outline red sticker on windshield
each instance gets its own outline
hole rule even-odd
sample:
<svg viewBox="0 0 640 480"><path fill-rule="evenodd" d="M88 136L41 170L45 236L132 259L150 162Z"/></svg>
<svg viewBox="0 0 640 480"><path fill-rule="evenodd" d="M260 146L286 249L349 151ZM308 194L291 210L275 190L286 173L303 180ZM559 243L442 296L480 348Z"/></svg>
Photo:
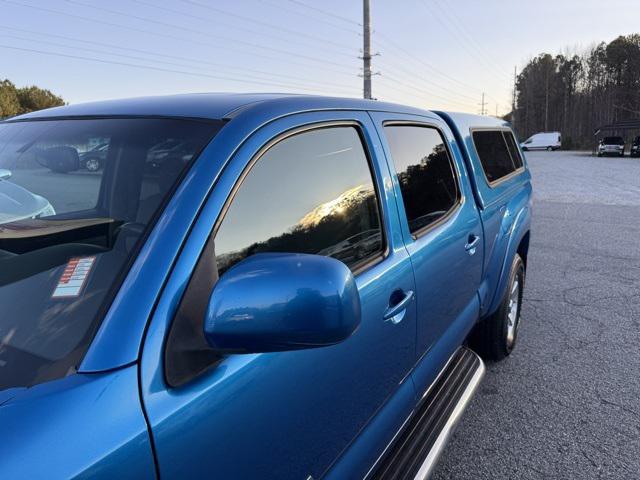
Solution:
<svg viewBox="0 0 640 480"><path fill-rule="evenodd" d="M79 296L84 286L95 261L95 257L81 257L79 258L73 258L69 260L64 270L52 295L52 298L67 298Z"/></svg>

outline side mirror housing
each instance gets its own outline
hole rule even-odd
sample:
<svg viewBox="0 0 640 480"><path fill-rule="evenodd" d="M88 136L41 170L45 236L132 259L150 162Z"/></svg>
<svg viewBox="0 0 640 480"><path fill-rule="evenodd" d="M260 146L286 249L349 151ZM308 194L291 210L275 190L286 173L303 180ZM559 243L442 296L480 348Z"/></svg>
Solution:
<svg viewBox="0 0 640 480"><path fill-rule="evenodd" d="M204 334L211 347L224 352L252 353L294 350L326 346L336 344L350 337L359 325L361 314L360 298L353 275L346 265L335 259L318 255L268 253L251 256L228 270L216 283L210 298L204 323Z"/></svg>

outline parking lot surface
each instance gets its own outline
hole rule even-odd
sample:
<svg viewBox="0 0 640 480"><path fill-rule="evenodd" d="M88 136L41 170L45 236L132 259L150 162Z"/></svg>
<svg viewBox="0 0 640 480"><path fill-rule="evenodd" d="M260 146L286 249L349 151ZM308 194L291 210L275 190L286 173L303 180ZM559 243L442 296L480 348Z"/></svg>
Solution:
<svg viewBox="0 0 640 480"><path fill-rule="evenodd" d="M534 183L534 217L519 342L511 357L502 362L488 364L486 376L441 458L433 479L640 479L640 158L599 158L576 152L527 152Z"/></svg>

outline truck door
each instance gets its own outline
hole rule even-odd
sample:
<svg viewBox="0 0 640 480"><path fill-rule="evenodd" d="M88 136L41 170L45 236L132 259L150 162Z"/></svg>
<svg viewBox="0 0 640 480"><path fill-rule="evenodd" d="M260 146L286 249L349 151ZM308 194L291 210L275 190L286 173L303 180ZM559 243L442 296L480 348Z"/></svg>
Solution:
<svg viewBox="0 0 640 480"><path fill-rule="evenodd" d="M445 334L455 324L462 330L469 330L479 316L479 302L477 292L481 279L483 248L482 227L465 169L456 144L448 127L438 119L389 117L381 114L374 119L384 141L390 166L392 170L400 212L403 221L405 243L411 258L416 280L418 316L417 335L417 357L422 357L439 342L448 341ZM459 335L454 335L449 350L456 348L460 342Z"/></svg>
<svg viewBox="0 0 640 480"><path fill-rule="evenodd" d="M398 217L387 166L369 116L363 112L317 112L284 117L258 130L232 157L213 190L166 287L153 318L143 352L141 389L162 477L241 479L254 478L320 478L383 406L399 398L398 391L407 392L393 409L398 418L406 418L414 405L415 394L409 373L414 363L416 321L412 265L400 234ZM211 235L215 249L215 268L219 275L254 253L279 251L328 255L341 260L353 270L361 299L362 317L359 329L343 343L323 348L260 354L235 354L217 357L207 350L200 325L173 345L170 328L179 328L180 316L171 324L179 297L191 273L209 259L205 245ZM242 138L245 131L233 131L235 119L213 140L223 145L227 138ZM359 465L361 478L381 450L369 444L372 459ZM193 340L193 371L183 362ZM383 446L390 441L395 430L386 428L389 438L378 438Z"/></svg>

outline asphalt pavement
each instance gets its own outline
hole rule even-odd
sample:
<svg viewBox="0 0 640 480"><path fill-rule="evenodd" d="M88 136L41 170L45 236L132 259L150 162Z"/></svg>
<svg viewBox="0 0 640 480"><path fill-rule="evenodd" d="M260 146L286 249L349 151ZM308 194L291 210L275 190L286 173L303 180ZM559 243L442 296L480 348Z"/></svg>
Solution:
<svg viewBox="0 0 640 480"><path fill-rule="evenodd" d="M519 341L512 355L502 362L487 364L487 374L441 458L433 479L640 479L640 158L596 158L584 153L566 152L528 152L527 159L532 172L535 192L534 216Z"/></svg>

